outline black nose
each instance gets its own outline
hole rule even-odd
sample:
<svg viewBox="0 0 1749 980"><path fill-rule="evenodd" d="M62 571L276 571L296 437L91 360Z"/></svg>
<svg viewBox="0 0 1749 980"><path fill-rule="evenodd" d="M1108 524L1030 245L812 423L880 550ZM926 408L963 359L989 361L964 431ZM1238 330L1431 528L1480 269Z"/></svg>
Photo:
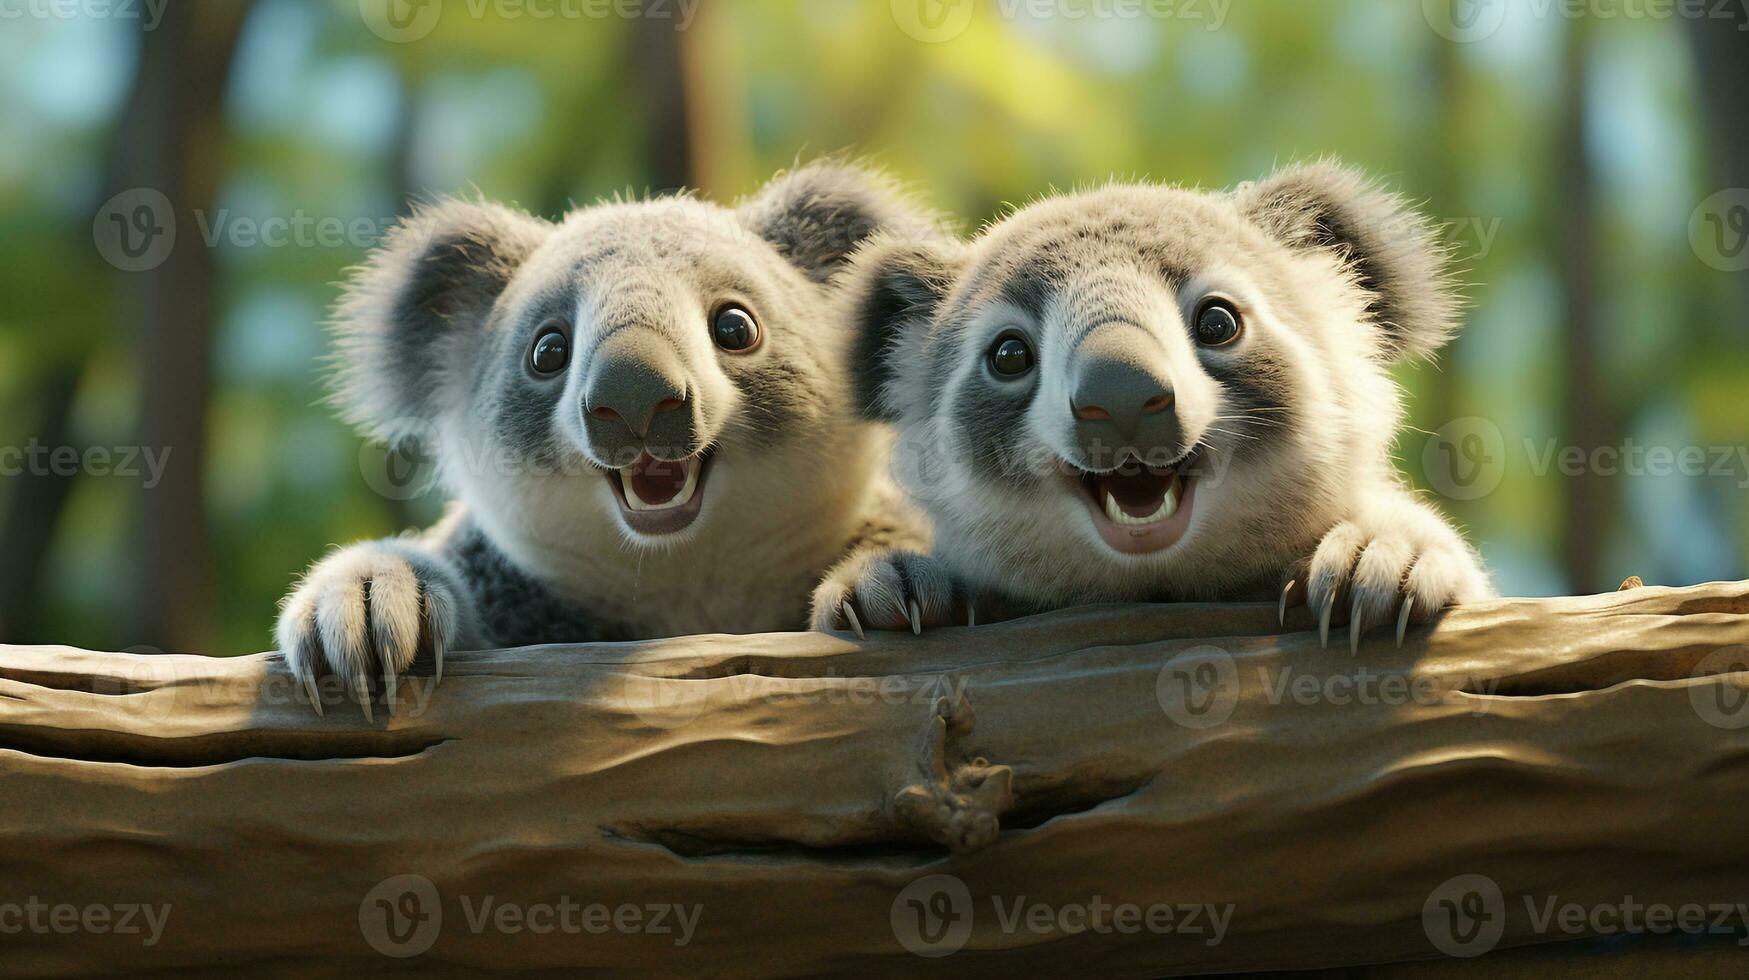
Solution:
<svg viewBox="0 0 1749 980"><path fill-rule="evenodd" d="M1139 328L1121 324L1098 327L1078 345L1073 364L1070 388L1070 406L1079 442L1092 457L1130 448L1147 459L1149 453L1176 452L1179 435L1174 390L1161 362L1164 355L1156 341ZM1089 459L1098 468L1116 465L1116 460Z"/></svg>
<svg viewBox="0 0 1749 980"><path fill-rule="evenodd" d="M607 455L632 443L660 458L680 458L692 453L695 430L687 374L676 350L653 331L624 331L612 336L592 355L583 393L585 427L591 439Z"/></svg>
<svg viewBox="0 0 1749 980"><path fill-rule="evenodd" d="M686 394L684 382L651 365L634 361L605 365L598 383L592 386L586 400L588 412L595 419L622 424L638 437L646 437L656 415L684 407Z"/></svg>

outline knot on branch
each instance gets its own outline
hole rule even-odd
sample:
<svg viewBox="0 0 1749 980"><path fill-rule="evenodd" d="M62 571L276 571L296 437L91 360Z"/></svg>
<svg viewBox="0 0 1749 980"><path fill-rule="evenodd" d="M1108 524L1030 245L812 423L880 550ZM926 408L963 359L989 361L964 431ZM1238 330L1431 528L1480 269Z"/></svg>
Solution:
<svg viewBox="0 0 1749 980"><path fill-rule="evenodd" d="M973 851L994 842L1000 831L1000 815L1013 807L1012 768L993 764L983 757L965 759L958 749L958 741L971 733L976 718L972 708L963 694L952 700L944 696L936 700L922 743L918 761L919 781L906 786L895 795L893 804L902 823L957 852Z"/></svg>

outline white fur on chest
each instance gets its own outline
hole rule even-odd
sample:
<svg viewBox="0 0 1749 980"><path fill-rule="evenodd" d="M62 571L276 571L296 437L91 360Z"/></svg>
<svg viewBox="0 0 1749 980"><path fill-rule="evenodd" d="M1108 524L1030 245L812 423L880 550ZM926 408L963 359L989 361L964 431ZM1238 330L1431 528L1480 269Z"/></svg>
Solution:
<svg viewBox="0 0 1749 980"><path fill-rule="evenodd" d="M844 547L828 535L812 533L802 536L774 535L730 541L705 541L679 552L622 551L615 561L583 566L569 562L559 582L571 598L606 620L626 626L635 636L667 636L701 633L742 633L796 630L806 625L807 599L818 577Z"/></svg>
<svg viewBox="0 0 1749 980"><path fill-rule="evenodd" d="M798 630L806 627L809 596L826 569L840 559L866 499L849 490L820 499L798 499L778 481L769 482L745 473L711 488L696 532L684 532L654 548L649 541L633 542L613 514L613 495L603 479L588 475L542 480L468 479L465 491L473 517L487 537L518 566L596 619L638 637Z"/></svg>

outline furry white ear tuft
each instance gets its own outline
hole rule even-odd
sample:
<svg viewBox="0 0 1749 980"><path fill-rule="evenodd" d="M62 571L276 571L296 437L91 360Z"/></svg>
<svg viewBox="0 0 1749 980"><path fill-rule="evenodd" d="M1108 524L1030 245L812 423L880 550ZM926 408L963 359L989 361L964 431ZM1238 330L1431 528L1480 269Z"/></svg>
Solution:
<svg viewBox="0 0 1749 980"><path fill-rule="evenodd" d="M1457 332L1463 305L1447 267L1449 249L1440 242L1438 226L1399 195L1385 189L1357 170L1328 161L1290 166L1261 181L1242 185L1233 192L1239 210L1273 237L1293 247L1331 250L1347 265L1356 285L1368 294L1368 313L1392 359L1431 356Z"/></svg>
<svg viewBox="0 0 1749 980"><path fill-rule="evenodd" d="M825 282L837 273L859 245L877 232L914 238L928 238L940 235L938 216L915 201L895 180L872 167L827 159L776 176L751 197L737 206L737 214L752 230L774 246L789 261L816 282Z"/></svg>
<svg viewBox="0 0 1749 980"><path fill-rule="evenodd" d="M894 422L909 399L897 389L904 388L906 369L921 368L921 359L906 350L906 340L929 323L957 277L964 261L960 245L944 235L928 241L884 233L875 235L854 254L842 281L843 293L853 305L847 318L853 331L853 374L857 411L866 418Z"/></svg>
<svg viewBox="0 0 1749 980"><path fill-rule="evenodd" d="M330 321L338 346L333 398L348 420L381 437L395 439L415 420L432 418L441 399L444 378L454 364L465 363L490 310L517 270L553 229L551 223L518 210L493 203L445 199L421 207L397 224L363 263L353 269Z"/></svg>

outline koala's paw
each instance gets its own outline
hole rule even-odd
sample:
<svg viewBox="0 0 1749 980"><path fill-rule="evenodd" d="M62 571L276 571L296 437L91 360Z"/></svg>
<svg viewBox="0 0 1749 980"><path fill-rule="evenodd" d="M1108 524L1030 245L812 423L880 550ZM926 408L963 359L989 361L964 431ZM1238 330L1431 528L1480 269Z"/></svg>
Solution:
<svg viewBox="0 0 1749 980"><path fill-rule="evenodd" d="M324 711L318 682L325 674L337 677L343 690L355 697L368 720L372 720L373 689L380 689L391 716L394 712L399 679L425 647L431 650L436 666L434 684L441 680L444 652L455 642L460 624L460 597L442 575L421 573L414 562L397 550L372 543L344 548L317 563L283 603L276 629L277 646L319 715Z"/></svg>
<svg viewBox="0 0 1749 980"><path fill-rule="evenodd" d="M1321 642L1327 647L1332 623L1349 626L1351 652L1357 653L1364 632L1395 620L1397 645L1402 646L1410 622L1423 623L1450 605L1489 597L1494 593L1476 555L1453 530L1436 519L1413 513L1385 519L1342 522L1325 535L1311 558L1299 566L1290 577L1281 597L1284 620L1286 607L1295 599L1306 602L1319 621Z"/></svg>
<svg viewBox="0 0 1749 980"><path fill-rule="evenodd" d="M976 625L976 611L946 565L937 558L912 552L892 551L859 556L836 567L815 591L812 606L812 628L822 631L849 629L866 639L865 629L921 633L925 627L953 626L962 614L967 625Z"/></svg>

